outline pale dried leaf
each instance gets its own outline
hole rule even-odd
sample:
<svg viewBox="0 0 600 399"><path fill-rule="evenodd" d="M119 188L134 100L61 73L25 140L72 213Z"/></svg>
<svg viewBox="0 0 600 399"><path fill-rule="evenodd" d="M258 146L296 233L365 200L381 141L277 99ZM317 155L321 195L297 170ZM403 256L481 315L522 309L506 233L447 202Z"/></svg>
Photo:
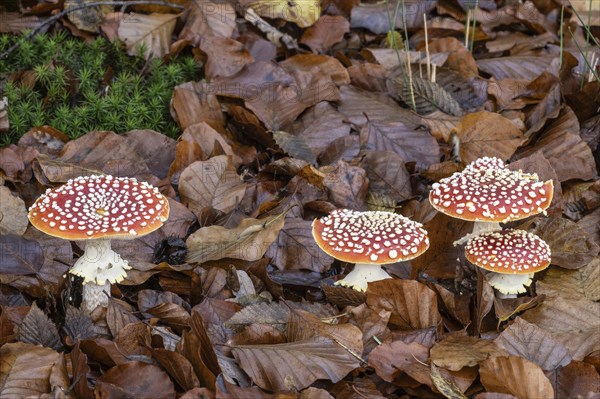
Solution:
<svg viewBox="0 0 600 399"><path fill-rule="evenodd" d="M331 339L323 337L318 337L307 340L275 345L260 345L238 346L231 349L243 370L252 378L253 382L263 389L276 391L294 389L302 389L310 385L318 379L326 379L336 383L360 365L358 359Z"/></svg>
<svg viewBox="0 0 600 399"><path fill-rule="evenodd" d="M492 356L496 356L502 354L500 348L492 341L480 339L475 337L453 334L444 339L433 346L430 351L431 360L435 365L452 371L456 371L460 370L464 367L471 367Z"/></svg>
<svg viewBox="0 0 600 399"><path fill-rule="evenodd" d="M544 370L553 370L566 365L572 360L566 348L561 342L557 340L549 333L535 325L517 317L514 322L499 335L495 342L502 346L511 355L523 357L537 364Z"/></svg>
<svg viewBox="0 0 600 399"><path fill-rule="evenodd" d="M366 302L368 306L377 311L383 310L387 311L391 311L390 324L396 326L402 330L410 330L427 328L436 325L442 320L438 310L436 293L425 285L413 280L406 280L386 279L369 284L366 297Z"/></svg>
<svg viewBox="0 0 600 399"><path fill-rule="evenodd" d="M11 234L20 235L24 234L28 226L27 211L24 201L17 196L12 194L11 190L5 186L0 186L0 235L6 235Z"/></svg>
<svg viewBox="0 0 600 399"><path fill-rule="evenodd" d="M499 57L481 59L477 60L477 66L483 71L491 75L498 80L509 78L519 78L532 80L542 73L548 66L552 60L550 57L537 55L536 56L528 55L515 55L517 56Z"/></svg>
<svg viewBox="0 0 600 399"><path fill-rule="evenodd" d="M436 365L432 363L430 367L431 367L431 378L433 383L440 393L449 399L467 399L467 398L458 387L444 377Z"/></svg>
<svg viewBox="0 0 600 399"><path fill-rule="evenodd" d="M227 229L221 226L211 226L201 228L188 237L186 244L188 248L187 262L194 262L201 263L211 260L218 260L224 258L232 258L253 261L260 259L275 240L284 225L285 219L283 214L261 219L246 218L242 220L236 229Z"/></svg>
<svg viewBox="0 0 600 399"><path fill-rule="evenodd" d="M487 359L480 364L480 379L482 384L488 391L511 394L519 398L546 398L550 399L554 398L554 391L552 385L548 379L544 374L542 369L534 363L521 357L513 356L500 356Z"/></svg>
<svg viewBox="0 0 600 399"><path fill-rule="evenodd" d="M246 186L237 174L231 156L221 155L212 158L206 161L198 161L193 163L181 172L179 189L182 201L187 206L199 217L203 209L210 206L223 212L228 212L234 209L242 198L246 189Z"/></svg>
<svg viewBox="0 0 600 399"><path fill-rule="evenodd" d="M552 333L567 333L582 332L588 330L597 330L600 326L600 320L597 315L600 314L600 303L582 299L575 300L561 297L552 297L547 299L536 308L526 311L521 317L525 320L538 326Z"/></svg>
<svg viewBox="0 0 600 399"><path fill-rule="evenodd" d="M177 21L177 15L169 14L160 14L154 13L149 15L139 14L126 14L120 22L118 30L118 36L125 44L127 48L127 54L134 56L139 55L138 52L141 45L145 46L146 52L143 56L147 59L159 58L168 53L172 35Z"/></svg>
<svg viewBox="0 0 600 399"><path fill-rule="evenodd" d="M290 2L285 0L244 0L239 3L244 7L250 7L259 15L271 19L280 18L293 23L302 28L308 27L312 25L319 19L321 11L319 3L313 0L299 0L294 2Z"/></svg>
<svg viewBox="0 0 600 399"><path fill-rule="evenodd" d="M280 148L291 156L309 163L316 166L317 162L315 155L311 149L304 140L302 136L293 135L284 131L273 131L272 133L275 141Z"/></svg>

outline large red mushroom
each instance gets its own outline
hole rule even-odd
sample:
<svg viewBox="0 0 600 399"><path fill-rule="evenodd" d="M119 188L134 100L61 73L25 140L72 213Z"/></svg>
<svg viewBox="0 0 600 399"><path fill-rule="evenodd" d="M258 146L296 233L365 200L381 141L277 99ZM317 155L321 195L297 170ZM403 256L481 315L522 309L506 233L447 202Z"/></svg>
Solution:
<svg viewBox="0 0 600 399"><path fill-rule="evenodd" d="M29 210L29 219L33 226L49 235L70 240L86 240L84 256L79 258L69 272L84 278L83 307L91 311L99 305L107 306L110 289L110 283L122 282L130 265L111 249L110 239L133 239L147 234L161 227L169 214L169 205L167 200L155 187L145 182L140 182L133 178L119 178L106 175L95 175L72 179L58 188L50 189L36 200Z"/></svg>

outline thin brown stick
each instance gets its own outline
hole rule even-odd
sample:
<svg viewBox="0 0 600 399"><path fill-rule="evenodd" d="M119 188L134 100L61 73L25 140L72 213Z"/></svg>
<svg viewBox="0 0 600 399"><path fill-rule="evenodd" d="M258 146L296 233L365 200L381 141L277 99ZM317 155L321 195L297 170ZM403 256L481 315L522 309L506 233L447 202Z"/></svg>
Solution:
<svg viewBox="0 0 600 399"><path fill-rule="evenodd" d="M26 35L25 39L28 40L34 36L47 26L52 24L69 13L72 12L87 8L101 6L118 6L141 5L156 5L165 6L181 10L185 8L185 7L179 4L156 0L134 0L132 1L119 1L95 2L78 5L70 7L55 15L45 20L42 24ZM6 58L19 47L19 41L12 46L0 55L0 59Z"/></svg>

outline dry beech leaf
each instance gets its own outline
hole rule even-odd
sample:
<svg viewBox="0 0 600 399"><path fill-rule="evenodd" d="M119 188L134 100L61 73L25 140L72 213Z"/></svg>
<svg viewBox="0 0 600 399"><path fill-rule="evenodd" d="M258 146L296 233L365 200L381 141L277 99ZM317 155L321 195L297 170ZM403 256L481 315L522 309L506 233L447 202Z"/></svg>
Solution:
<svg viewBox="0 0 600 399"><path fill-rule="evenodd" d="M115 298L110 298L106 315L106 321L110 330L112 335L116 336L121 329L130 323L135 323L139 322L139 319L133 315L134 310L132 306L125 302Z"/></svg>
<svg viewBox="0 0 600 399"><path fill-rule="evenodd" d="M242 329L255 323L266 325L270 325L284 332L289 318L291 310L303 310L319 317L326 318L334 317L335 313L331 307L316 303L285 302L287 303L276 302L268 303L260 302L245 307L240 311L234 314L225 324L225 325L235 331L241 331Z"/></svg>
<svg viewBox="0 0 600 399"><path fill-rule="evenodd" d="M223 212L229 212L237 205L243 196L246 189L246 186L237 174L231 156L221 155L212 158L206 161L199 161L195 162L182 171L180 178L179 187L182 203L188 206L199 218L203 209L210 206Z"/></svg>
<svg viewBox="0 0 600 399"><path fill-rule="evenodd" d="M600 258L596 257L587 265L576 270L567 270L560 268L550 268L544 275L544 277L536 282L536 291L538 295L545 294L551 296L558 295L564 298L575 299L587 299L592 301L596 301L600 300Z"/></svg>
<svg viewBox="0 0 600 399"><path fill-rule="evenodd" d="M481 59L476 61L479 69L491 75L497 80L508 78L518 78L532 80L541 74L548 66L551 62L552 58L545 56L515 55L517 56L510 56Z"/></svg>
<svg viewBox="0 0 600 399"><path fill-rule="evenodd" d="M388 89L392 96L401 100L407 104L412 104L413 95L415 102L416 112L422 115L430 114L435 111L441 111L449 115L458 116L462 115L463 111L457 101L439 84L413 75L411 83L404 81L402 77L394 79L388 81Z"/></svg>
<svg viewBox="0 0 600 399"><path fill-rule="evenodd" d="M277 237L284 224L286 218L281 214L262 219L244 218L235 229L227 229L221 226L202 227L187 238L186 243L188 250L187 262L203 263L210 260L218 260L224 258L232 258L253 261L260 259Z"/></svg>
<svg viewBox="0 0 600 399"><path fill-rule="evenodd" d="M372 193L379 193L389 195L395 202L402 202L412 197L412 188L410 182L410 175L405 166L404 160L397 154L392 152L376 151L365 151L360 166L367 172L367 176L369 180L369 191Z"/></svg>
<svg viewBox="0 0 600 399"><path fill-rule="evenodd" d="M535 220L536 226L531 232L541 237L549 246L552 252L551 257L551 263L567 269L577 269L586 265L599 253L600 247L591 240L587 233L580 228L577 224L567 219L559 217L551 217L549 218L539 218Z"/></svg>
<svg viewBox="0 0 600 399"><path fill-rule="evenodd" d="M243 345L232 348L233 354L243 370L249 375L254 383L263 389L275 391L306 388L318 379L326 379L336 383L360 365L359 360L351 353L329 338L323 337L314 337L306 340L276 345Z"/></svg>
<svg viewBox="0 0 600 399"><path fill-rule="evenodd" d="M277 238L266 252L266 256L272 258L272 263L281 270L296 270L305 269L317 272L323 272L328 269L334 259L322 251L316 244L312 235L312 229L311 222L298 218L288 217L285 221L285 226L281 229Z"/></svg>
<svg viewBox="0 0 600 399"><path fill-rule="evenodd" d="M17 339L22 342L45 346L57 350L61 348L62 346L56 325L52 322L44 312L38 308L37 304L34 302L32 305L30 310L19 326L18 329Z"/></svg>
<svg viewBox="0 0 600 399"><path fill-rule="evenodd" d="M88 364L88 357L81 351L80 346L81 341L77 340L70 354L72 369L73 381L77 381L74 386L74 391L78 398L83 399L94 399L93 388L88 381L88 376L91 370Z"/></svg>
<svg viewBox="0 0 600 399"><path fill-rule="evenodd" d="M2 398L14 398L41 397L42 394L51 393L52 386L50 380L54 371L55 367L65 367L60 363L62 358L60 354L49 348L39 346L25 343L9 343L0 347L0 390Z"/></svg>
<svg viewBox="0 0 600 399"><path fill-rule="evenodd" d="M366 355L370 353L378 344L375 339L377 339L381 342L386 341L387 337L391 337L391 333L387 326L391 312L389 311L383 311L377 312L369 308L365 303L361 303L360 305L354 306L350 312L352 317L349 321L358 326L362 332L363 347L364 347L363 353Z"/></svg>
<svg viewBox="0 0 600 399"><path fill-rule="evenodd" d="M189 326L190 315L182 306L174 303L165 302L146 310L146 312L157 318L161 319L163 322L176 329L183 329Z"/></svg>
<svg viewBox="0 0 600 399"><path fill-rule="evenodd" d="M223 130L224 122L224 117L218 100L215 93L206 82L187 82L177 86L173 89L173 93L171 103L171 113L181 129L185 131L188 127L197 123L206 122L212 129ZM210 141L207 145L214 145ZM224 7L229 5L223 2Z"/></svg>
<svg viewBox="0 0 600 399"><path fill-rule="evenodd" d="M153 357L160 365L177 383L181 388L187 391L196 387L200 387L200 383L189 360L180 353L160 348L151 350Z"/></svg>
<svg viewBox="0 0 600 399"><path fill-rule="evenodd" d="M505 160L509 159L523 142L523 135L519 129L508 119L498 114L485 111L475 112L464 116L455 128L455 132L460 140L460 156L463 163L467 164L481 157L488 156L493 156Z"/></svg>
<svg viewBox="0 0 600 399"><path fill-rule="evenodd" d="M316 167L317 161L315 155L302 136L293 135L284 131L272 131L273 137L278 146L284 151L291 156L298 159L303 160Z"/></svg>
<svg viewBox="0 0 600 399"><path fill-rule="evenodd" d="M368 361L369 366L374 368L377 375L387 382L393 382L403 372L422 384L433 385L428 364L428 348L415 342L408 344L401 341L393 341L395 342L381 344L371 351Z"/></svg>
<svg viewBox="0 0 600 399"><path fill-rule="evenodd" d="M252 55L245 49L243 44L235 40L229 38L215 37L208 36L203 39L200 44L200 49L207 54L207 61L205 67L205 72L207 80L218 77L227 77L232 76L239 72L245 65L254 62Z"/></svg>
<svg viewBox="0 0 600 399"><path fill-rule="evenodd" d="M12 194L11 190L5 186L0 186L0 197L2 200L0 203L0 235L6 235L11 234L20 235L24 234L28 226L27 211L24 201L17 196Z"/></svg>
<svg viewBox="0 0 600 399"><path fill-rule="evenodd" d="M145 47L146 53L141 55L148 59L160 58L168 53L172 35L175 27L178 16L173 14L163 14L153 13L148 15L131 13L129 14L124 14L119 21L118 36L126 45L128 55L136 56L141 45Z"/></svg>
<svg viewBox="0 0 600 399"><path fill-rule="evenodd" d="M175 399L176 396L174 386L168 375L157 366L138 361L130 361L111 368L98 378L95 390L97 396L102 397L133 397L141 399L154 399L158 398L171 399Z"/></svg>
<svg viewBox="0 0 600 399"><path fill-rule="evenodd" d="M431 369L431 378L433 383L437 389L443 395L449 399L467 399L467 398L458 387L448 380L441 374L439 369L433 363L430 365Z"/></svg>
<svg viewBox="0 0 600 399"><path fill-rule="evenodd" d="M231 37L236 27L236 13L233 5L226 3L220 3L207 0L195 0L189 3L189 13L186 19L186 24L179 35L178 39L190 41L193 46L197 46L200 42L201 38L211 36L227 38Z"/></svg>
<svg viewBox="0 0 600 399"><path fill-rule="evenodd" d="M596 398L600 389L600 376L594 365L584 362L574 361L557 371L556 382L556 394L557 398Z"/></svg>
<svg viewBox="0 0 600 399"><path fill-rule="evenodd" d="M396 102L386 94L371 92L350 85L340 87L340 92L341 98L339 102L338 110L352 123L359 126L363 126L368 122L383 122L402 123L411 129L417 128L421 123L419 115L399 106Z"/></svg>
<svg viewBox="0 0 600 399"><path fill-rule="evenodd" d="M513 323L507 328L494 341L504 348L511 355L523 357L535 363L544 370L553 370L566 365L572 360L565 346L557 340L549 333L535 325L517 317Z"/></svg>
<svg viewBox="0 0 600 399"><path fill-rule="evenodd" d="M427 328L432 326L436 326L442 320L438 310L436 293L425 285L413 280L407 280L387 279L378 281L369 284L366 295L366 302L369 307L377 311L391 311L389 324L397 326L400 330L411 330Z"/></svg>
<svg viewBox="0 0 600 399"><path fill-rule="evenodd" d="M538 295L532 298L531 297L505 298L494 298L494 309L496 316L498 319L498 326L499 324L508 320L514 316L534 307L545 301L546 296L537 291L537 284L536 289Z"/></svg>
<svg viewBox="0 0 600 399"><path fill-rule="evenodd" d="M390 24L389 10L384 3L362 3L353 7L351 13L351 28L365 28L376 34L385 34L391 29ZM406 0L402 7L405 7L406 13L401 11L396 14L396 20L393 24L397 30L405 28L409 29L416 28L423 26L423 15L428 14L430 10L434 8L437 2L433 0Z"/></svg>
<svg viewBox="0 0 600 399"><path fill-rule="evenodd" d="M357 209L361 209L364 205L368 190L368 185L367 174L361 167L349 165L347 162L340 160L335 164L320 169L320 172L324 172L323 184L328 192L330 202L341 208Z"/></svg>
<svg viewBox="0 0 600 399"><path fill-rule="evenodd" d="M369 148L381 151L391 151L401 156L404 162L416 162L418 168L424 169L433 164L438 162L440 156L439 145L433 136L428 133L429 132L413 130L403 123L398 121L387 121L383 122L371 121L360 130L360 138L361 146L368 146Z"/></svg>
<svg viewBox="0 0 600 399"><path fill-rule="evenodd" d="M569 333L584 332L587 330L597 330L600 326L600 320L597 318L600 313L600 303L582 299L575 300L561 297L550 297L534 309L526 311L521 317L525 320L551 333Z"/></svg>
<svg viewBox="0 0 600 399"><path fill-rule="evenodd" d="M292 342L300 341L316 337L326 337L330 339L338 345L350 352L359 359L363 351L363 335L360 329L354 325L348 323L340 324L333 324L323 321L313 314L300 309L290 311L289 317L286 329L287 341Z"/></svg>
<svg viewBox="0 0 600 399"><path fill-rule="evenodd" d="M347 19L339 15L322 15L313 26L309 27L302 36L300 42L308 46L315 52L324 52L328 50L334 45L341 41L350 28L350 24Z"/></svg>
<svg viewBox="0 0 600 399"><path fill-rule="evenodd" d="M68 305L66 311L63 329L70 339L74 342L78 340L88 339L94 337L96 334L94 330L94 327L91 316L83 309L75 308L74 306Z"/></svg>
<svg viewBox="0 0 600 399"><path fill-rule="evenodd" d="M552 385L539 366L532 362L521 357L513 356L501 356L488 359L480 363L480 381L487 391L511 394L519 398L543 398L552 399L555 397Z"/></svg>
<svg viewBox="0 0 600 399"><path fill-rule="evenodd" d="M460 370L464 367L471 367L492 356L496 356L502 354L501 350L494 342L481 339L475 337L452 334L434 345L430 351L431 360L435 365L452 371L456 371Z"/></svg>
<svg viewBox="0 0 600 399"><path fill-rule="evenodd" d="M177 343L176 351L186 357L190 362L199 381L201 386L206 386L213 390L215 388L216 377L213 371L208 366L203 355L205 349L201 346L204 344L194 332L190 331L185 331L182 333L181 340Z"/></svg>
<svg viewBox="0 0 600 399"><path fill-rule="evenodd" d="M23 275L31 274L36 275L40 270L44 262L44 258L42 252L42 248L37 241L28 240L15 235L3 235L0 235L0 252L2 255L2 262L0 262L0 274Z"/></svg>
<svg viewBox="0 0 600 399"><path fill-rule="evenodd" d="M548 160L556 172L558 178L561 182L572 179L590 180L594 178L597 174L596 166L592 152L587 143L583 141L579 134L580 127L576 116L572 110L565 105L557 119L551 122L542 135L534 144L525 148L517 153L520 157L529 155L540 150Z"/></svg>
<svg viewBox="0 0 600 399"><path fill-rule="evenodd" d="M312 0L300 0L293 2L289 2L285 0L278 0L274 1L264 0L244 0L239 3L245 8L248 7L253 9L259 15L271 19L280 18L293 23L297 25L301 28L305 28L314 24L320 18L320 8L319 3Z"/></svg>

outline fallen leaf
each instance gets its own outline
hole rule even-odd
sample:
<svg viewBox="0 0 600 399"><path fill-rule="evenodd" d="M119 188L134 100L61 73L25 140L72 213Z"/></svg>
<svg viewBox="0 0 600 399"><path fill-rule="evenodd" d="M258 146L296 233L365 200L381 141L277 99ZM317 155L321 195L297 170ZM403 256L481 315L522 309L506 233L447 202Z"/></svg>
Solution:
<svg viewBox="0 0 600 399"><path fill-rule="evenodd" d="M497 80L508 78L519 78L532 80L541 74L548 66L552 60L549 56L516 55L510 56L482 59L476 61L479 69L491 75Z"/></svg>
<svg viewBox="0 0 600 399"><path fill-rule="evenodd" d="M440 367L453 371L458 371L465 367L471 367L490 357L497 356L503 354L500 348L493 341L489 341L469 336L456 334L452 334L434 345L430 350L431 362Z"/></svg>
<svg viewBox="0 0 600 399"><path fill-rule="evenodd" d="M441 316L438 312L436 293L425 285L413 280L407 280L388 279L369 283L366 296L366 302L368 306L376 311L391 311L390 324L402 330L410 330L426 328L437 325L441 320Z"/></svg>
<svg viewBox="0 0 600 399"><path fill-rule="evenodd" d="M402 202L412 197L412 188L410 182L410 175L401 156L393 152L375 151L365 151L362 159L360 165L366 171L369 182L369 192L374 193L386 194L391 197L395 202Z"/></svg>
<svg viewBox="0 0 600 399"><path fill-rule="evenodd" d="M388 121L384 122L370 121L360 130L360 138L361 146L367 146L371 149L382 151L391 151L401 156L404 162L416 162L418 168L425 169L432 164L439 162L440 155L439 150L439 144L428 132L413 130L403 123L398 121L394 122Z"/></svg>
<svg viewBox="0 0 600 399"><path fill-rule="evenodd" d="M600 391L600 376L594 365L579 361L574 361L556 371L556 394L557 398L568 397L595 397Z"/></svg>
<svg viewBox="0 0 600 399"><path fill-rule="evenodd" d="M411 81L405 81L402 77L388 80L388 90L392 96L412 106L414 98L415 111L421 115L425 115L430 114L435 111L440 111L453 116L459 116L464 113L459 104L440 84L413 75Z"/></svg>
<svg viewBox="0 0 600 399"><path fill-rule="evenodd" d="M9 343L0 347L0 358L2 361L0 364L0 388L2 395L8 398L40 397L41 394L51 393L51 388L50 379L54 367L61 367L59 363L61 359L60 354L49 348L20 342L18 343Z"/></svg>
<svg viewBox="0 0 600 399"><path fill-rule="evenodd" d="M525 312L521 317L525 320L536 325L540 328L544 329L553 334L583 332L587 330L597 330L600 326L600 321L597 316L600 311L600 303L590 301L586 299L580 299L576 300L558 297L550 297L538 306Z"/></svg>
<svg viewBox="0 0 600 399"><path fill-rule="evenodd" d="M168 53L172 35L175 29L176 21L178 16L173 14L163 14L153 13L148 15L129 13L122 15L119 21L118 36L125 44L127 49L127 54L133 56L142 56L146 59L160 58ZM138 54L139 50L142 45L147 51L143 54Z"/></svg>
<svg viewBox="0 0 600 399"><path fill-rule="evenodd" d="M251 7L258 15L271 19L280 18L293 23L297 25L301 28L305 28L314 24L320 18L320 8L319 3L312 0L297 0L293 2L289 2L282 0L273 1L261 0L243 0L239 4L244 7Z"/></svg>
<svg viewBox="0 0 600 399"><path fill-rule="evenodd" d="M171 104L171 108L173 116L184 133L188 127L197 123L205 122L212 128L222 132L225 123L223 114L215 93L209 85L205 82L187 82L174 87ZM205 143L212 146L212 142ZM222 6L228 6L226 3ZM212 152L208 152L207 156ZM195 0L197 2L202 0Z"/></svg>
<svg viewBox="0 0 600 399"><path fill-rule="evenodd" d="M363 208L367 194L368 182L366 172L360 167L350 165L344 161L340 160L336 164L321 168L320 172L326 172L322 182L329 195L329 200L340 208L359 209Z"/></svg>
<svg viewBox="0 0 600 399"><path fill-rule="evenodd" d="M179 40L188 40L192 45L197 46L203 37L213 36L217 37L230 38L236 28L236 13L233 5L226 3L220 3L207 0L195 0L188 3L189 13L184 26L179 35Z"/></svg>
<svg viewBox="0 0 600 399"><path fill-rule="evenodd" d="M316 166L317 162L315 155L311 149L304 140L302 136L298 136L282 131L272 131L273 137L278 146L286 153L293 157L307 162L312 165Z"/></svg>
<svg viewBox="0 0 600 399"><path fill-rule="evenodd" d="M395 341L391 343L385 343L376 347L370 354L368 360L369 366L374 368L377 375L387 382L392 382L404 372L412 378L422 384L433 386L430 374L430 369L427 363L428 359L428 352L427 348L415 342L408 344L401 341Z"/></svg>
<svg viewBox="0 0 600 399"><path fill-rule="evenodd" d="M441 374L439 369L432 362L431 367L431 378L433 383L440 393L449 399L465 399L467 398L458 387L448 380Z"/></svg>
<svg viewBox="0 0 600 399"><path fill-rule="evenodd" d="M200 44L200 49L207 54L207 61L205 67L206 79L210 79L218 77L229 77L234 75L240 71L245 65L254 62L252 55L245 49L243 44L233 39L213 36L204 37Z"/></svg>
<svg viewBox="0 0 600 399"><path fill-rule="evenodd" d="M307 29L302 36L300 42L308 46L315 52L326 52L334 45L341 41L350 28L350 24L347 19L342 16L336 15L322 15L316 22L316 23Z"/></svg>
<svg viewBox="0 0 600 399"><path fill-rule="evenodd" d="M263 219L246 218L242 220L238 227L230 230L220 226L203 227L188 237L186 244L188 248L187 262L203 263L210 260L218 260L224 258L233 258L254 261L260 259L275 240L284 225L285 219L284 215L276 215Z"/></svg>
<svg viewBox="0 0 600 399"><path fill-rule="evenodd" d="M19 341L36 345L41 345L58 351L62 346L56 325L53 323L43 311L39 309L34 301L27 315L18 327L17 338Z"/></svg>
<svg viewBox="0 0 600 399"><path fill-rule="evenodd" d="M550 296L554 296L558 295L564 298L573 299L587 299L592 301L596 301L600 300L600 258L596 257L584 267L574 270L568 270L560 268L551 268L546 272L541 280L536 281L536 291L538 295L545 294Z"/></svg>
<svg viewBox="0 0 600 399"><path fill-rule="evenodd" d="M183 204L187 205L197 217L200 217L203 209L210 206L218 210L225 212L229 212L236 206L243 196L246 189L246 186L237 174L231 156L221 155L212 158L206 161L198 161L193 163L181 172L179 189Z"/></svg>
<svg viewBox="0 0 600 399"><path fill-rule="evenodd" d="M549 333L535 325L517 317L514 322L501 333L495 341L511 355L522 357L531 361L538 365L544 370L553 370L571 363L571 358L566 348Z"/></svg>
<svg viewBox="0 0 600 399"><path fill-rule="evenodd" d="M129 362L115 366L110 369L97 379L97 384L95 388L96 395L102 397L133 397L143 399L148 399L163 398L167 399L176 397L174 386L167 374L158 367L154 365L138 361L129 361Z"/></svg>
<svg viewBox="0 0 600 399"><path fill-rule="evenodd" d="M152 351L153 357L157 360L160 365L175 381L183 390L187 391L200 386L200 383L189 360L179 353L165 349L157 348Z"/></svg>
<svg viewBox="0 0 600 399"><path fill-rule="evenodd" d="M232 348L233 354L244 371L251 377L253 382L263 389L275 391L306 388L318 379L327 379L335 383L343 378L351 371L359 366L359 361L350 353L328 337L315 337L307 340L275 345L243 345Z"/></svg>
<svg viewBox="0 0 600 399"><path fill-rule="evenodd" d="M305 269L320 272L327 270L334 259L325 253L318 247L313 238L311 222L298 218L287 217L285 221L285 226L281 229L277 238L269 248L265 255L272 259L272 263L281 270L294 270Z"/></svg>
<svg viewBox="0 0 600 399"><path fill-rule="evenodd" d="M3 235L0 235L0 252L2 255L2 262L0 262L0 273L4 274L21 275L31 274L36 275L40 270L44 262L44 258L42 252L42 248L37 241L28 240L15 235Z"/></svg>
<svg viewBox="0 0 600 399"><path fill-rule="evenodd" d="M0 205L0 235L6 235L13 234L19 236L25 233L28 225L27 212L24 201L17 196L12 194L11 190L5 186L0 186L0 198L2 198Z"/></svg>
<svg viewBox="0 0 600 399"><path fill-rule="evenodd" d="M555 397L554 391L550 382L543 372L541 368L534 363L521 357L513 356L501 356L489 358L480 363L480 381L487 391L511 394L519 398L546 398L551 399Z"/></svg>
<svg viewBox="0 0 600 399"><path fill-rule="evenodd" d="M378 4L362 3L352 8L351 17L351 28L365 28L376 34L386 34L391 28L390 23L397 29L407 29L418 28L423 25L423 15L428 14L430 10L434 8L437 2L433 0L420 1L418 0L407 0L400 7L399 12L395 13L395 21L393 21L386 4Z"/></svg>
<svg viewBox="0 0 600 399"><path fill-rule="evenodd" d="M454 129L460 141L460 156L463 163L468 164L483 156L497 157L503 160L509 159L523 142L523 135L519 129L508 119L498 114L485 111L465 115Z"/></svg>

